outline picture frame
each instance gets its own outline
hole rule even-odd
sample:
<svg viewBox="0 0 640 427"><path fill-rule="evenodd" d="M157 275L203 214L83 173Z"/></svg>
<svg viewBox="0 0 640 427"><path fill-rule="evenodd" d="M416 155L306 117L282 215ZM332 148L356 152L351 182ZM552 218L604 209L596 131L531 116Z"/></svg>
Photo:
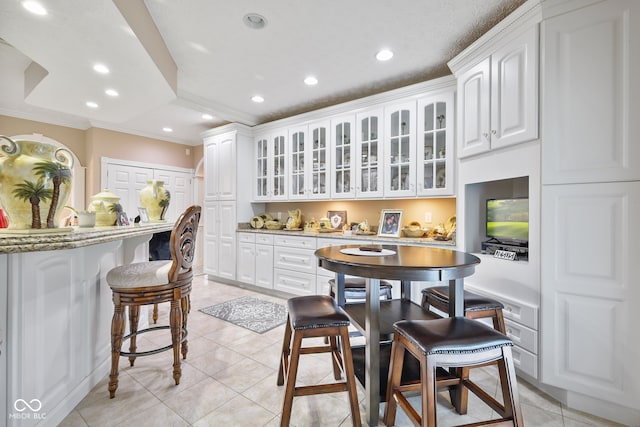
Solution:
<svg viewBox="0 0 640 427"><path fill-rule="evenodd" d="M116 222L117 226L129 226L130 224L127 214L124 212L118 212L116 218Z"/></svg>
<svg viewBox="0 0 640 427"><path fill-rule="evenodd" d="M139 217L140 215L140 221L141 223L145 223L149 222L149 218L148 213L146 208L142 207L138 207Z"/></svg>
<svg viewBox="0 0 640 427"><path fill-rule="evenodd" d="M331 210L327 212L327 218L329 219L331 226L334 230L341 230L346 223L347 225L347 211L337 211Z"/></svg>
<svg viewBox="0 0 640 427"><path fill-rule="evenodd" d="M399 237L401 228L401 222L402 218L403 210L399 209L382 209L380 217L380 221L378 229L378 236L393 237Z"/></svg>

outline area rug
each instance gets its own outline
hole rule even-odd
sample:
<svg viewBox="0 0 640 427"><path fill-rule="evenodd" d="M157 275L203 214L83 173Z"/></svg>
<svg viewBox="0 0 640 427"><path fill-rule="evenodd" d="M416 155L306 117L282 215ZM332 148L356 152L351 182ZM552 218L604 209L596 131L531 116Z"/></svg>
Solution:
<svg viewBox="0 0 640 427"><path fill-rule="evenodd" d="M283 305L246 296L204 308L199 310L204 313L261 334L285 323L287 318L287 310Z"/></svg>

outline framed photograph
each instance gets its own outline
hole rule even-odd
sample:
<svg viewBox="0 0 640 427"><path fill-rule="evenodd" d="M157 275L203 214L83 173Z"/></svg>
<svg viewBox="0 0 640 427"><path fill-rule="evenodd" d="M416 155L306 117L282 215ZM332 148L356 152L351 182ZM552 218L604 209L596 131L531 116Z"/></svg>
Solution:
<svg viewBox="0 0 640 427"><path fill-rule="evenodd" d="M381 211L380 222L378 229L378 236L399 237L401 225L401 221L403 210L395 209L386 209Z"/></svg>
<svg viewBox="0 0 640 427"><path fill-rule="evenodd" d="M140 222L145 223L149 222L149 219L147 209L143 207L138 207L138 210L140 218Z"/></svg>
<svg viewBox="0 0 640 427"><path fill-rule="evenodd" d="M347 211L327 211L327 217L330 221L331 227L337 230L341 230L345 224L347 224Z"/></svg>
<svg viewBox="0 0 640 427"><path fill-rule="evenodd" d="M119 226L129 226L130 224L129 220L126 213L124 212L118 212L117 215L117 219L116 224Z"/></svg>

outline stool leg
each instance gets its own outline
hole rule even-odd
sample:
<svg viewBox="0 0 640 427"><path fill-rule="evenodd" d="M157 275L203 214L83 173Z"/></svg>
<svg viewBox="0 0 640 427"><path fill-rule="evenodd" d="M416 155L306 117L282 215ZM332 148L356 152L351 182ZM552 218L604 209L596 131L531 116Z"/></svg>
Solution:
<svg viewBox="0 0 640 427"><path fill-rule="evenodd" d="M125 322L124 307L120 304L120 300L118 296L114 294L114 314L112 319L111 332L111 344L112 348L111 369L108 388L110 394L110 398L114 398L116 390L118 386L118 366L120 355Z"/></svg>
<svg viewBox="0 0 640 427"><path fill-rule="evenodd" d="M137 348L137 342L135 333L136 333L138 329L139 315L139 306L128 306L129 314L129 323L131 336L129 341L130 343L129 349L129 353L135 353ZM133 367L136 359L135 355L129 357L130 366Z"/></svg>
<svg viewBox="0 0 640 427"><path fill-rule="evenodd" d="M459 414L466 414L468 410L468 388L464 384L465 381L469 379L470 368L467 367L455 368L456 374L460 379L460 383L455 387L455 402L452 402L456 410Z"/></svg>
<svg viewBox="0 0 640 427"><path fill-rule="evenodd" d="M397 406L397 402L394 396L394 388L400 385L402 371L405 351L404 345L400 343L397 337L397 334L394 334L394 339L392 343L391 356L390 363L386 396L386 404L384 416L384 424L388 426L393 426L395 423Z"/></svg>
<svg viewBox="0 0 640 427"><path fill-rule="evenodd" d="M343 358L343 364L345 372L347 387L351 409L353 427L361 427L361 422L357 392L355 381L355 374L349 338L348 328L344 327L341 331L341 339Z"/></svg>
<svg viewBox="0 0 640 427"><path fill-rule="evenodd" d="M504 320L502 309L500 309L495 311L495 315L493 317L493 321L494 329L495 329L506 335L506 326Z"/></svg>
<svg viewBox="0 0 640 427"><path fill-rule="evenodd" d="M154 304L153 311L152 320L153 318L153 323L156 324L158 319L158 304Z"/></svg>
<svg viewBox="0 0 640 427"><path fill-rule="evenodd" d="M420 361L421 369L422 393L422 426L437 426L436 413L437 390L436 375L436 366L432 358L422 356Z"/></svg>
<svg viewBox="0 0 640 427"><path fill-rule="evenodd" d="M303 333L299 331L293 331L293 342L291 352L291 358L287 380L280 426L285 427L289 426L291 416L293 399L295 390L296 379L301 347L302 343Z"/></svg>
<svg viewBox="0 0 640 427"><path fill-rule="evenodd" d="M342 360L342 357L339 352L337 343L337 339L335 335L331 335L329 338L329 344L331 349L332 355L332 362L334 374L334 378L337 380L341 379L342 368L344 364Z"/></svg>
<svg viewBox="0 0 640 427"><path fill-rule="evenodd" d="M188 340L186 339L187 327L188 314L190 310L190 303L189 296L181 298L182 319L181 342L182 342L181 347L182 358L186 360L188 349Z"/></svg>
<svg viewBox="0 0 640 427"><path fill-rule="evenodd" d="M278 386L282 386L284 383L284 379L287 375L289 370L289 357L290 353L291 333L292 335L291 328L289 318L287 318L285 329L285 334L284 334L282 350L280 359L280 363L278 376L277 383Z"/></svg>
<svg viewBox="0 0 640 427"><path fill-rule="evenodd" d="M511 347L507 346L502 347L503 359L498 362L498 366L505 410L504 418L512 417L513 419L514 427L519 427L524 425L522 417L521 408L519 402L519 397L517 387L517 382Z"/></svg>
<svg viewBox="0 0 640 427"><path fill-rule="evenodd" d="M174 298L171 302L170 315L170 326L172 343L174 360L173 367L173 376L176 385L178 385L181 377L180 354L180 344L182 332L182 320L181 299L174 296Z"/></svg>

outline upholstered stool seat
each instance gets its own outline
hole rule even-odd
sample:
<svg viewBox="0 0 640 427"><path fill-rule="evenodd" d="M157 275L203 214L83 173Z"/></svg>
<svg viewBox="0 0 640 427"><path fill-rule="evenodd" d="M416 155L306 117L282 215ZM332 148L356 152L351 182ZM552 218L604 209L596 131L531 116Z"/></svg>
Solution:
<svg viewBox="0 0 640 427"><path fill-rule="evenodd" d="M323 295L312 295L292 298L288 300L288 317L285 330L277 384L282 386L286 382L286 387L281 420L281 426L289 426L294 396L339 392L346 391L349 397L353 426L360 426L361 424L348 330L350 319L342 308L338 306L332 297ZM331 353L335 380L340 380L342 371L345 376L345 380L327 384L300 386L296 387L296 380L300 355L306 354L325 353ZM303 338L329 337L329 345L302 347ZM338 337L341 344L342 354L338 348ZM293 344L291 341L293 333Z"/></svg>
<svg viewBox="0 0 640 427"><path fill-rule="evenodd" d="M473 425L483 425L505 423L499 425L523 426L519 402L513 358L511 352L512 341L503 334L476 320L460 317L433 320L401 321L394 323L394 332L387 390L387 403L383 422L388 426L394 425L398 404L405 411L414 424L424 426L436 426L436 393L437 387L457 385L455 408L462 414L466 413L466 399L462 399L462 395L470 390L503 418ZM503 403L499 402L469 379L469 367L485 365L489 363L497 363L499 372ZM405 350L420 362L421 379L419 383L401 384ZM422 395L422 411L419 415L406 398L406 392L420 391ZM460 375L441 379L436 378L436 368L462 367L456 371Z"/></svg>
<svg viewBox="0 0 640 427"><path fill-rule="evenodd" d="M505 334L506 329L502 312L504 305L497 300L464 290L464 307L465 317L473 319L486 318L491 318L495 329ZM445 313L449 312L449 286L436 286L434 287L426 288L422 290L422 307L429 312L431 306Z"/></svg>
<svg viewBox="0 0 640 427"><path fill-rule="evenodd" d="M366 297L366 279L358 277L345 277L345 300L364 300ZM392 300L392 286L388 281L380 280L380 295L386 300ZM330 291L330 297L336 298L337 290L335 279L329 279Z"/></svg>
<svg viewBox="0 0 640 427"><path fill-rule="evenodd" d="M174 357L173 374L175 385L179 384L181 375L180 352L185 359L187 355L187 315L190 309L190 296L193 274L192 264L194 257L196 235L201 212L200 206L192 206L183 213L175 224L171 233L170 243L171 261L153 261L129 264L117 267L108 272L106 278L113 294L114 312L111 329L112 358L108 389L111 398L115 397L118 384L118 365L120 356L129 357L130 365L134 365L136 357L149 355L172 349ZM169 325L151 327L138 331L138 325L140 306L170 302ZM136 337L140 334L161 329L171 329L171 344L163 347L141 352L137 352ZM130 334L124 337L125 313L124 308L128 306ZM122 352L122 342L129 339L129 352Z"/></svg>

